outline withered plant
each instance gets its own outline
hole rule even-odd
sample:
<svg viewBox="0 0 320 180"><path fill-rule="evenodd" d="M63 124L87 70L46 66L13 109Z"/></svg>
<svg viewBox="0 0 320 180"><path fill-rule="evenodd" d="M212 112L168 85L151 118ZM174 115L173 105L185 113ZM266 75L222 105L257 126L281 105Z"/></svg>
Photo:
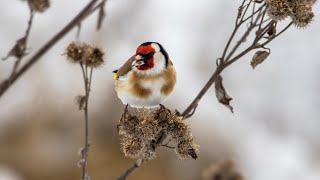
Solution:
<svg viewBox="0 0 320 180"><path fill-rule="evenodd" d="M0 83L0 97L10 88L12 84L13 84L37 62L41 59L42 56L46 53L60 40L75 27L80 27L82 21L95 12L98 11L97 30L101 29L102 22L105 16L104 6L105 6L107 0L91 0L79 13L58 32L51 38L37 51L22 65L20 67L21 60L28 54L27 49L27 41L29 36L33 18L35 12L43 12L49 8L50 4L50 0L24 0L28 2L30 13L30 17L28 23L28 27L25 36L17 40L15 45L9 52L7 56L2 59L6 59L11 56L18 58L15 63L12 71L8 77Z"/></svg>
<svg viewBox="0 0 320 180"><path fill-rule="evenodd" d="M65 54L70 62L74 64L79 64L81 68L84 85L85 95L77 95L76 99L79 110L83 110L84 114L84 143L84 147L81 148L79 153L80 157L79 165L82 169L82 180L89 180L90 178L87 172L87 159L89 148L89 125L88 108L89 98L91 87L93 72L94 68L100 67L104 62L103 57L104 53L101 49L97 47L93 47L93 46L86 43L73 42L68 45L65 51Z"/></svg>
<svg viewBox="0 0 320 180"><path fill-rule="evenodd" d="M30 15L26 32L24 36L16 41L16 43L3 60L5 60L12 56L17 58L10 76L0 83L0 97L8 90L11 85L37 62L51 48L70 31L74 28L78 26L78 36L80 32L81 22L87 17L97 11L98 11L97 30L101 28L105 13L104 8L107 0L91 0L69 23L50 39L31 57L20 67L21 60L30 52L27 52L27 43L35 13L44 13L50 6L50 0L23 0L27 1L30 11ZM88 136L89 132L88 121L88 103L93 69L99 67L103 62L103 58L104 53L98 48L85 43L71 43L67 48L65 54L72 63L80 64L82 71L84 81L85 95L81 95L77 97L78 108L84 111L85 127L84 147L80 151L81 158L79 164L82 168L82 180L87 180L91 178L87 174L86 168L89 143Z"/></svg>
<svg viewBox="0 0 320 180"><path fill-rule="evenodd" d="M210 78L189 106L181 113L178 111L172 113L168 110L164 110L172 114L164 121L160 118L158 119L154 116L150 117L144 116L140 117L129 114L126 108L120 120L119 127L119 134L127 138L122 138L123 144L122 149L125 155L134 158L139 159L121 175L118 179L123 180L146 160L153 158L156 147L163 146L164 139L169 136L163 127L163 122L170 122L171 117L175 115L175 118L180 120L181 126L189 127L181 121L189 118L194 114L199 103L202 98L214 83L217 100L228 108L233 113L234 109L230 104L231 98L228 94L223 84L223 79L221 74L226 68L252 51L256 51L250 62L253 69L265 61L271 53L271 49L267 47L271 42L289 29L292 25L301 29L307 28L312 22L314 15L312 9L313 3L316 1L310 0L243 0L239 7L233 30L223 51L221 57L216 59L216 69ZM198 152L197 145L194 145L193 138L189 138L190 140L188 145L182 145L183 152L188 152L186 157L192 157L193 153L197 157L196 152ZM146 124L153 123L151 133L156 136L148 137L152 139L151 143L146 142L142 132L149 129L140 124L143 122L150 122ZM182 136L188 136L192 137L190 128L186 131L181 131ZM122 128L130 125L123 122L129 122L134 124L133 128ZM181 144L177 143L171 148L179 149ZM162 106L156 112L166 108ZM248 42L249 37L253 37L252 41ZM242 177L238 176L234 179L242 179ZM152 148L145 148L145 146L150 147L150 143ZM150 114L155 113L148 110ZM290 21L281 21L288 19ZM231 178L222 178L226 180ZM282 23L288 23L285 25Z"/></svg>
<svg viewBox="0 0 320 180"><path fill-rule="evenodd" d="M268 46L270 42L277 38L292 27L303 29L307 28L311 23L314 17L312 9L315 0L242 0L241 4L234 22L234 27L221 55L215 61L217 67L210 78L187 108L181 113L177 110L173 112L161 105L159 108L138 110L126 107L119 122L118 129L121 140L121 148L126 157L137 159L137 161L122 174L118 179L124 179L145 162L150 160L156 157L156 149L160 147L172 148L180 159L184 159L191 158L196 159L198 155L198 145L195 144L190 128L184 121L193 116L202 98L214 83L217 100L233 112L234 108L230 104L231 98L224 87L222 73L229 66L251 52L255 52L249 64L254 68L258 67L262 63L269 57L271 50ZM24 36L16 41L16 43L3 60L13 55L16 59L13 69L8 78L0 83L0 97L8 90L11 85L37 62L51 48L65 35L72 29L77 26L80 28L81 22L95 11L99 11L97 29L100 29L103 19L105 15L104 8L106 0L92 0L62 29L50 39L22 65L20 65L22 60L28 53L27 43L35 13L41 13L46 11L50 6L49 0L25 0L29 4L30 15L26 32ZM70 44L66 49L65 54L71 62L80 65L84 82L85 94L77 97L77 101L80 109L84 111L85 127L85 144L80 153L81 157L80 164L82 168L82 180L89 180L86 170L87 159L89 143L88 136L88 105L93 69L100 66L103 62L103 53L100 49L84 43L75 42ZM218 172L218 180L221 174L229 174L230 164L222 164L213 168L212 172ZM242 179L236 172L236 179Z"/></svg>

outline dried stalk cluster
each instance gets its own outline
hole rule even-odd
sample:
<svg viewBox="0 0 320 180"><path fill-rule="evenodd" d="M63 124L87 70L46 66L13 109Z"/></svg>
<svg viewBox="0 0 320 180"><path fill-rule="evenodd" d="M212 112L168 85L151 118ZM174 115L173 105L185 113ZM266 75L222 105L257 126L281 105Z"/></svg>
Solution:
<svg viewBox="0 0 320 180"><path fill-rule="evenodd" d="M103 58L104 54L102 50L96 47L94 47L86 43L72 42L68 46L65 50L64 56L65 54L68 60L72 63L80 65L82 71L85 93L84 95L77 95L77 101L79 110L83 110L85 123L84 127L85 131L84 136L84 147L80 151L80 158L79 165L82 169L82 180L86 180L91 179L87 173L87 159L89 148L89 125L88 108L89 94L90 96L92 77L93 73L93 69L101 66L104 62Z"/></svg>
<svg viewBox="0 0 320 180"><path fill-rule="evenodd" d="M284 19L290 16L292 20L294 25L298 27L303 28L310 24L314 16L313 12L312 11L313 0L265 0L265 1L267 5L267 12L270 18L276 21L279 21Z"/></svg>
<svg viewBox="0 0 320 180"><path fill-rule="evenodd" d="M70 62L78 64L81 63L87 66L92 68L96 68L102 65L104 62L103 58L104 54L104 53L100 48L94 47L86 43L73 42L69 44L65 51L65 54Z"/></svg>
<svg viewBox="0 0 320 180"><path fill-rule="evenodd" d="M150 160L156 157L155 151L157 147L162 146L173 148L180 159L197 158L198 149L198 145L196 145L189 126L183 122L181 117L179 117L174 113L162 106L158 108L148 109L133 109L129 110L126 108L120 120L118 127L119 134L121 137L121 147L126 157L135 158L141 158L144 160ZM169 143L175 144L169 147ZM167 143L163 144L165 140Z"/></svg>

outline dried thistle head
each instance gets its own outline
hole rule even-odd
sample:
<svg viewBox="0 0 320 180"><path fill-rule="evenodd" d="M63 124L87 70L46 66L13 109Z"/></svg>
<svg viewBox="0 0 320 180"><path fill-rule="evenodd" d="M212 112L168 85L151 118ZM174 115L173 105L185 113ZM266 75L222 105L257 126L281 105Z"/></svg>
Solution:
<svg viewBox="0 0 320 180"><path fill-rule="evenodd" d="M73 42L69 44L65 50L65 54L70 62L75 63L80 63L81 59L82 60L84 52L82 46L79 42Z"/></svg>
<svg viewBox="0 0 320 180"><path fill-rule="evenodd" d="M291 9L291 13L292 12L290 16L292 18L293 22L293 23L296 27L303 28L310 24L312 22L314 15L313 11L312 10L313 1L311 0L289 0Z"/></svg>
<svg viewBox="0 0 320 180"><path fill-rule="evenodd" d="M96 68L100 66L104 63L103 56L104 56L104 52L99 48L98 47L94 47L86 43L74 42L73 42L68 45L68 46L65 50L64 56L65 54L70 62L75 63L82 63L89 67L94 68Z"/></svg>
<svg viewBox="0 0 320 180"><path fill-rule="evenodd" d="M50 6L50 1L48 0L28 0L28 2L30 9L31 9L36 12L40 12L41 13L47 10Z"/></svg>
<svg viewBox="0 0 320 180"><path fill-rule="evenodd" d="M292 20L294 25L297 27L303 28L310 24L314 16L314 15L312 11L313 0L265 0L265 1L267 5L267 13L271 19L275 21L279 21L285 19L285 18L290 16Z"/></svg>
<svg viewBox="0 0 320 180"><path fill-rule="evenodd" d="M87 44L85 44L84 49L85 53L84 53L87 66L89 67L96 68L100 66L104 63L103 56L104 56L104 52L99 48L97 47L93 47Z"/></svg>
<svg viewBox="0 0 320 180"><path fill-rule="evenodd" d="M190 127L182 122L181 118L177 116L169 110L161 106L160 108L137 110L125 110L125 111L120 120L118 127L119 134L121 137L122 146L121 147L126 157L135 158L142 158L146 160L152 159L156 157L156 153L155 152L157 147L163 146L163 142L167 139L175 143L174 149L177 155L180 159L185 159L190 158L197 159L198 147L195 143L194 139L191 133Z"/></svg>
<svg viewBox="0 0 320 180"><path fill-rule="evenodd" d="M121 147L126 157L132 158L134 159L139 158L142 151L142 144L140 140L139 139L135 139L130 137L123 137L122 140Z"/></svg>
<svg viewBox="0 0 320 180"><path fill-rule="evenodd" d="M197 155L199 152L198 148L200 147L194 142L194 138L190 137L191 138L184 140L186 141L180 141L176 147L175 146L175 151L178 157L183 160L185 159L189 159L191 157L193 159L197 159L198 156Z"/></svg>
<svg viewBox="0 0 320 180"><path fill-rule="evenodd" d="M205 180L244 180L244 178L237 170L233 162L234 161L226 160L228 161L224 161L214 164L213 164L208 168L203 171L202 175L202 179Z"/></svg>
<svg viewBox="0 0 320 180"><path fill-rule="evenodd" d="M267 13L270 18L275 21L280 21L284 19L290 15L290 9L288 0L266 0L267 8Z"/></svg>

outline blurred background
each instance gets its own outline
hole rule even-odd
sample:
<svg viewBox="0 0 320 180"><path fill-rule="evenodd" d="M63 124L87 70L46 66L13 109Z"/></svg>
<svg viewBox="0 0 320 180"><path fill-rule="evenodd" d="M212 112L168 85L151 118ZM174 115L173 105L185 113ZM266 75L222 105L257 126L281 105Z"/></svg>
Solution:
<svg viewBox="0 0 320 180"><path fill-rule="evenodd" d="M188 180L201 179L203 173L210 165L231 159L240 173L248 180L301 180L320 180L320 174L320 81L320 57L319 50L320 8L318 3L314 6L315 17L313 23L306 29L292 28L282 36L271 43L272 53L264 63L253 70L250 65L252 52L223 72L225 87L233 99L234 114L217 102L213 87L203 98L194 116L186 121L191 127L195 138L200 147L200 154L197 160L180 161L171 149L158 148L157 158L145 164L128 177L133 180L149 179ZM108 0L106 7L106 17L101 31L95 32L97 14L89 17L82 25L80 40L101 46L106 52L105 65L94 72L89 105L90 130L89 174L93 180L114 179L132 164L133 160L125 158L120 150L119 139L116 127L124 106L116 96L113 86L112 70L116 69L135 52L137 46L146 41L158 41L166 48L176 68L178 76L176 89L164 104L169 108L183 111L191 102L215 70L215 59L220 56L232 30L240 0L223 1L201 0L152 0ZM0 98L0 180L50 180L56 179L67 180L80 179L81 169L76 166L79 160L78 151L83 144L83 112L79 111L75 103L75 96L84 93L81 68L69 63L62 55L66 46L76 38L76 28L56 45ZM31 54L38 50L43 44L64 26L87 4L89 0L54 0L47 11L41 14L36 14L29 40ZM16 0L1 2L0 11L0 56L4 57L14 44L16 40L24 35L29 16L28 3ZM15 58L0 62L0 81L10 74Z"/></svg>

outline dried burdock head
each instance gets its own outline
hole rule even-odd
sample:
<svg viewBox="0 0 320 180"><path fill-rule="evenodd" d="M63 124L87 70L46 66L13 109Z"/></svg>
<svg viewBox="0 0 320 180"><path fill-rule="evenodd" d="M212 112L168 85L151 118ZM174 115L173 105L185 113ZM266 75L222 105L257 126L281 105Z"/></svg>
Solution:
<svg viewBox="0 0 320 180"><path fill-rule="evenodd" d="M80 63L81 59L82 61L83 55L84 53L82 44L81 44L78 42L73 42L68 45L68 46L65 50L65 54L70 62L75 63Z"/></svg>
<svg viewBox="0 0 320 180"><path fill-rule="evenodd" d="M196 159L197 159L197 155L199 151L198 148L199 147L198 145L194 143L194 139L191 137L188 139L187 139L184 141L179 142L177 146L175 147L175 151L178 157L183 160L183 159L187 159L191 157L191 158Z"/></svg>
<svg viewBox="0 0 320 180"><path fill-rule="evenodd" d="M288 0L265 0L265 1L267 5L267 13L270 18L275 21L279 21L284 19L290 15L290 9Z"/></svg>
<svg viewBox="0 0 320 180"><path fill-rule="evenodd" d="M68 46L65 50L64 56L65 54L70 62L75 63L82 63L89 67L93 68L97 68L101 66L104 62L103 58L104 54L104 53L100 48L94 47L86 43L74 42L73 42L68 45Z"/></svg>
<svg viewBox="0 0 320 180"><path fill-rule="evenodd" d="M156 153L155 152L157 147L163 146L163 142L167 139L169 139L176 145L171 148L174 148L176 153L180 159L184 159L191 158L196 159L198 151L198 145L195 144L194 139L191 133L190 127L182 122L182 118L177 116L169 110L162 106L158 108L148 109L138 109L130 108L130 110L125 110L120 120L118 127L119 134L121 138L121 147L126 157L135 158L142 158L147 161L156 157Z"/></svg>
<svg viewBox="0 0 320 180"><path fill-rule="evenodd" d="M139 158L142 152L142 145L141 140L128 137L123 137L122 140L121 147L126 157L132 158L134 159Z"/></svg>
<svg viewBox="0 0 320 180"><path fill-rule="evenodd" d="M85 58L85 60L88 67L96 68L100 66L104 63L103 56L104 56L104 52L99 48L90 46L91 45L85 44L84 48L85 54L84 52Z"/></svg>
<svg viewBox="0 0 320 180"><path fill-rule="evenodd" d="M30 9L31 9L36 12L40 12L41 13L47 10L50 6L50 1L48 0L28 0L28 2Z"/></svg>
<svg viewBox="0 0 320 180"><path fill-rule="evenodd" d="M279 21L284 19L289 16L292 18L293 24L297 27L303 28L310 24L312 22L314 15L312 11L313 0L265 0L265 1L267 5L267 13L271 19L275 21Z"/></svg>
<svg viewBox="0 0 320 180"><path fill-rule="evenodd" d="M313 0L289 0L291 9L292 12L290 16L292 19L295 26L300 28L304 28L312 22L314 15L312 11Z"/></svg>
<svg viewBox="0 0 320 180"><path fill-rule="evenodd" d="M205 180L244 180L244 178L237 170L233 162L234 161L227 160L229 161L225 161L217 163L212 165L208 168L203 171L202 175L202 179Z"/></svg>

